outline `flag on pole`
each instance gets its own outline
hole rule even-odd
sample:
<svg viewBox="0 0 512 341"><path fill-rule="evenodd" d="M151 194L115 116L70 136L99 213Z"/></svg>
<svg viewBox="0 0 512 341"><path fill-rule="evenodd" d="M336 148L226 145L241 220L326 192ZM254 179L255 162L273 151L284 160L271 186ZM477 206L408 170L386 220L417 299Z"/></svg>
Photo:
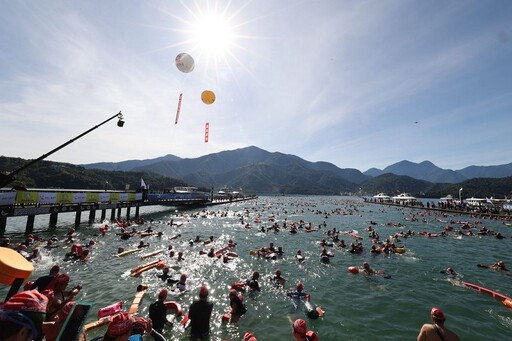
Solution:
<svg viewBox="0 0 512 341"><path fill-rule="evenodd" d="M146 183L144 181L142 177L141 178L141 183L140 185L142 189L147 189Z"/></svg>

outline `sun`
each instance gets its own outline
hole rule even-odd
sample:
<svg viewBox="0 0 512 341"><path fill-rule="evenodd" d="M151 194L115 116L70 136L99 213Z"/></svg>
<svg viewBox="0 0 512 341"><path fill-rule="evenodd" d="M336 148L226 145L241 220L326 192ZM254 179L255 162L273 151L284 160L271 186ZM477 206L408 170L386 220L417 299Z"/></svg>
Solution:
<svg viewBox="0 0 512 341"><path fill-rule="evenodd" d="M250 26L262 18L246 17L244 13L252 1L243 2L240 6L234 6L231 1L211 0L179 0L184 10L183 14L179 16L169 11L165 11L175 22L179 23L179 27L168 28L182 38L166 48L180 48L180 52L185 52L193 57L196 65L202 65L204 70L208 70L208 76L219 78L220 74L225 75L230 74L236 77L235 68L245 70L249 75L254 76L239 56L254 53L248 40L259 40L263 38L253 35Z"/></svg>
<svg viewBox="0 0 512 341"><path fill-rule="evenodd" d="M208 59L215 59L213 60L225 59L227 54L230 54L232 47L233 49L235 38L234 27L229 24L229 19L218 13L204 13L199 16L197 16L191 26L191 41L198 53L204 56Z"/></svg>

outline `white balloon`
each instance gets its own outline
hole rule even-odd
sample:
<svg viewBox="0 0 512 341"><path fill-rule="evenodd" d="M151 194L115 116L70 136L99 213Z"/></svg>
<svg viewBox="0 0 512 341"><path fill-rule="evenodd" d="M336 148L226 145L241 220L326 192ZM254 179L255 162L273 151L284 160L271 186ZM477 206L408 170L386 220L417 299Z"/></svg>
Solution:
<svg viewBox="0 0 512 341"><path fill-rule="evenodd" d="M185 53L181 53L176 56L175 61L177 67L181 72L188 73L194 70L195 64L194 60L189 54Z"/></svg>

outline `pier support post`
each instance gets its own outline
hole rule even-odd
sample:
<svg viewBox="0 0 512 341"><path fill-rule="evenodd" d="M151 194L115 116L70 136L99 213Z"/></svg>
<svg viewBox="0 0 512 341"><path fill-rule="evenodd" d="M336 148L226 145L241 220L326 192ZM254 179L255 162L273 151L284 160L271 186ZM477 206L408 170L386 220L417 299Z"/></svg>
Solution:
<svg viewBox="0 0 512 341"><path fill-rule="evenodd" d="M130 207L127 207L126 216L127 219L130 219Z"/></svg>
<svg viewBox="0 0 512 341"><path fill-rule="evenodd" d="M135 218L139 218L139 207L141 206L136 206L135 213Z"/></svg>
<svg viewBox="0 0 512 341"><path fill-rule="evenodd" d="M121 218L122 209L120 206L117 210L117 218Z"/></svg>
<svg viewBox="0 0 512 341"><path fill-rule="evenodd" d="M6 227L7 217L1 216L0 217L0 237L3 237L5 232Z"/></svg>
<svg viewBox="0 0 512 341"><path fill-rule="evenodd" d="M50 226L56 226L58 218L58 213L56 212L54 212L50 214L49 223Z"/></svg>
<svg viewBox="0 0 512 341"><path fill-rule="evenodd" d="M81 219L81 215L82 211L81 212L81 207L78 207L78 209L76 213L75 220L75 227L78 227L80 224Z"/></svg>
<svg viewBox="0 0 512 341"><path fill-rule="evenodd" d="M25 233L27 235L32 233L34 228L35 215L30 215L27 217L27 221Z"/></svg>
<svg viewBox="0 0 512 341"><path fill-rule="evenodd" d="M116 208L112 208L111 213L111 219L109 220L114 221L116 219L115 212L116 212Z"/></svg>
<svg viewBox="0 0 512 341"><path fill-rule="evenodd" d="M91 209L89 213L89 221L88 219L89 224L92 224L94 222L95 218L95 216L96 210L92 209Z"/></svg>
<svg viewBox="0 0 512 341"><path fill-rule="evenodd" d="M105 220L106 216L106 209L102 209L101 212L101 218L100 218L102 222Z"/></svg>

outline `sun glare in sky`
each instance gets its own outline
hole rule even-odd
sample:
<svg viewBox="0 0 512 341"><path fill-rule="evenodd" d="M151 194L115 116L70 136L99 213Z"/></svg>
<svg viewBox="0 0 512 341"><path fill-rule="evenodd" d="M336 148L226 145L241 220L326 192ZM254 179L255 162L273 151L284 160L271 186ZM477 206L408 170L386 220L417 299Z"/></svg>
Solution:
<svg viewBox="0 0 512 341"><path fill-rule="evenodd" d="M240 33L241 29L255 20L254 18L244 22L243 15L243 11L247 3L235 8L230 2L227 3L216 0L208 1L195 1L189 2L179 1L189 15L177 17L173 14L170 14L183 25L172 29L182 35L181 41L172 46L187 47L188 50L181 51L189 54L195 59L196 63L200 63L211 70L215 70L213 74L217 74L222 70L232 70L235 64L250 73L245 66L240 60L239 52L248 52L247 48L243 47L244 40L256 38Z"/></svg>
<svg viewBox="0 0 512 341"><path fill-rule="evenodd" d="M234 43L234 38L233 27L229 26L228 19L217 13L205 13L195 18L195 22L193 22L191 31L193 43L198 50L199 54L209 58L224 60L232 47Z"/></svg>

